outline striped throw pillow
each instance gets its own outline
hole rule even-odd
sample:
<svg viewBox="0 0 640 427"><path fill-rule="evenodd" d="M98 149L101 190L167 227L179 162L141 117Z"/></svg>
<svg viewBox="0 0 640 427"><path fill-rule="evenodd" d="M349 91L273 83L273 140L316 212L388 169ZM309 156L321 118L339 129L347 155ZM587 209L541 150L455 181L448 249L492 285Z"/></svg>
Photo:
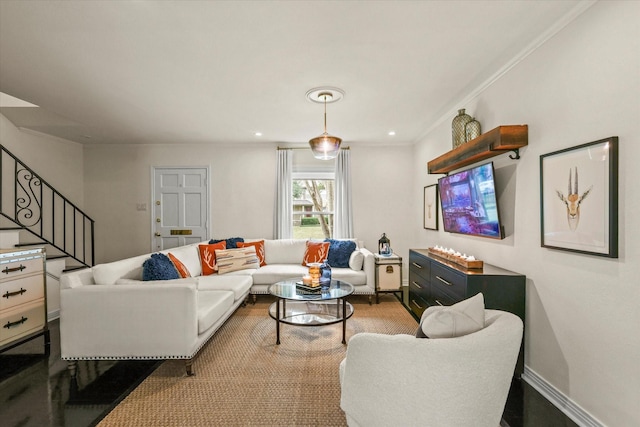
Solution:
<svg viewBox="0 0 640 427"><path fill-rule="evenodd" d="M238 270L249 269L258 269L260 266L259 260L256 254L256 249L253 245L249 247L234 249L215 250L215 256L218 269L218 274L223 274Z"/></svg>

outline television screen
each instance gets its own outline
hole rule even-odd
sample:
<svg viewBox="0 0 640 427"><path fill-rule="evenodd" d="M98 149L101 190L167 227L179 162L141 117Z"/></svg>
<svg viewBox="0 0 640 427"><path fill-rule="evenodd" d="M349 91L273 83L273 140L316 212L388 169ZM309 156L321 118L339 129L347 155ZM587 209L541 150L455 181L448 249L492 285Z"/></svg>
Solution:
<svg viewBox="0 0 640 427"><path fill-rule="evenodd" d="M439 191L443 216L444 230L448 232L465 234L500 239L504 238L500 222L495 187L493 162L486 164L440 178L438 187Z"/></svg>

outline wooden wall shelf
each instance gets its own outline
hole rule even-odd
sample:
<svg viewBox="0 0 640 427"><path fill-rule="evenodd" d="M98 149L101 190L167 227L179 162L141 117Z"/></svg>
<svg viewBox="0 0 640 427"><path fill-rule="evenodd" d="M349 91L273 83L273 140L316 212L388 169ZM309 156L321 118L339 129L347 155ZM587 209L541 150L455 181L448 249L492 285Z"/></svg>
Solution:
<svg viewBox="0 0 640 427"><path fill-rule="evenodd" d="M507 152L514 151L516 155L510 157L514 159L519 158L519 148L528 145L528 125L506 125L495 128L464 144L459 147L444 154L428 162L428 174L446 174L453 170L502 154Z"/></svg>

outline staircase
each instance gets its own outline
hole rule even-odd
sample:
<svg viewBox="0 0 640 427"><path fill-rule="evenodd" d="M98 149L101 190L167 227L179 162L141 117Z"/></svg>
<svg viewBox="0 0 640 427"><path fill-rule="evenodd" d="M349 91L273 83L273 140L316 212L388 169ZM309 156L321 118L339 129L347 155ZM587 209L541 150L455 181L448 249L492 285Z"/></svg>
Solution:
<svg viewBox="0 0 640 427"><path fill-rule="evenodd" d="M47 254L47 284L48 306L54 309L54 313L49 309L49 317L56 317L55 308L59 306L59 287L58 280L61 273L67 270L90 267L94 264L94 221L75 205L2 145L0 145L0 249L12 249L26 247L44 247Z"/></svg>

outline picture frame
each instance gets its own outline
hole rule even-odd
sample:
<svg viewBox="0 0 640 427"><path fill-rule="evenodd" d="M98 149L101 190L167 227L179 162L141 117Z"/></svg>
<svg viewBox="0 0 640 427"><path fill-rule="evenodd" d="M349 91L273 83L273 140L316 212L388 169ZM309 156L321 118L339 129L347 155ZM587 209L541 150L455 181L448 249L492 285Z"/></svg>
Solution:
<svg viewBox="0 0 640 427"><path fill-rule="evenodd" d="M434 185L425 186L424 189L423 210L424 226L425 229L434 230L438 230L438 225L439 221L438 214L438 184L432 184Z"/></svg>
<svg viewBox="0 0 640 427"><path fill-rule="evenodd" d="M618 258L618 136L611 137L545 154L540 157L541 247L612 258Z"/></svg>

